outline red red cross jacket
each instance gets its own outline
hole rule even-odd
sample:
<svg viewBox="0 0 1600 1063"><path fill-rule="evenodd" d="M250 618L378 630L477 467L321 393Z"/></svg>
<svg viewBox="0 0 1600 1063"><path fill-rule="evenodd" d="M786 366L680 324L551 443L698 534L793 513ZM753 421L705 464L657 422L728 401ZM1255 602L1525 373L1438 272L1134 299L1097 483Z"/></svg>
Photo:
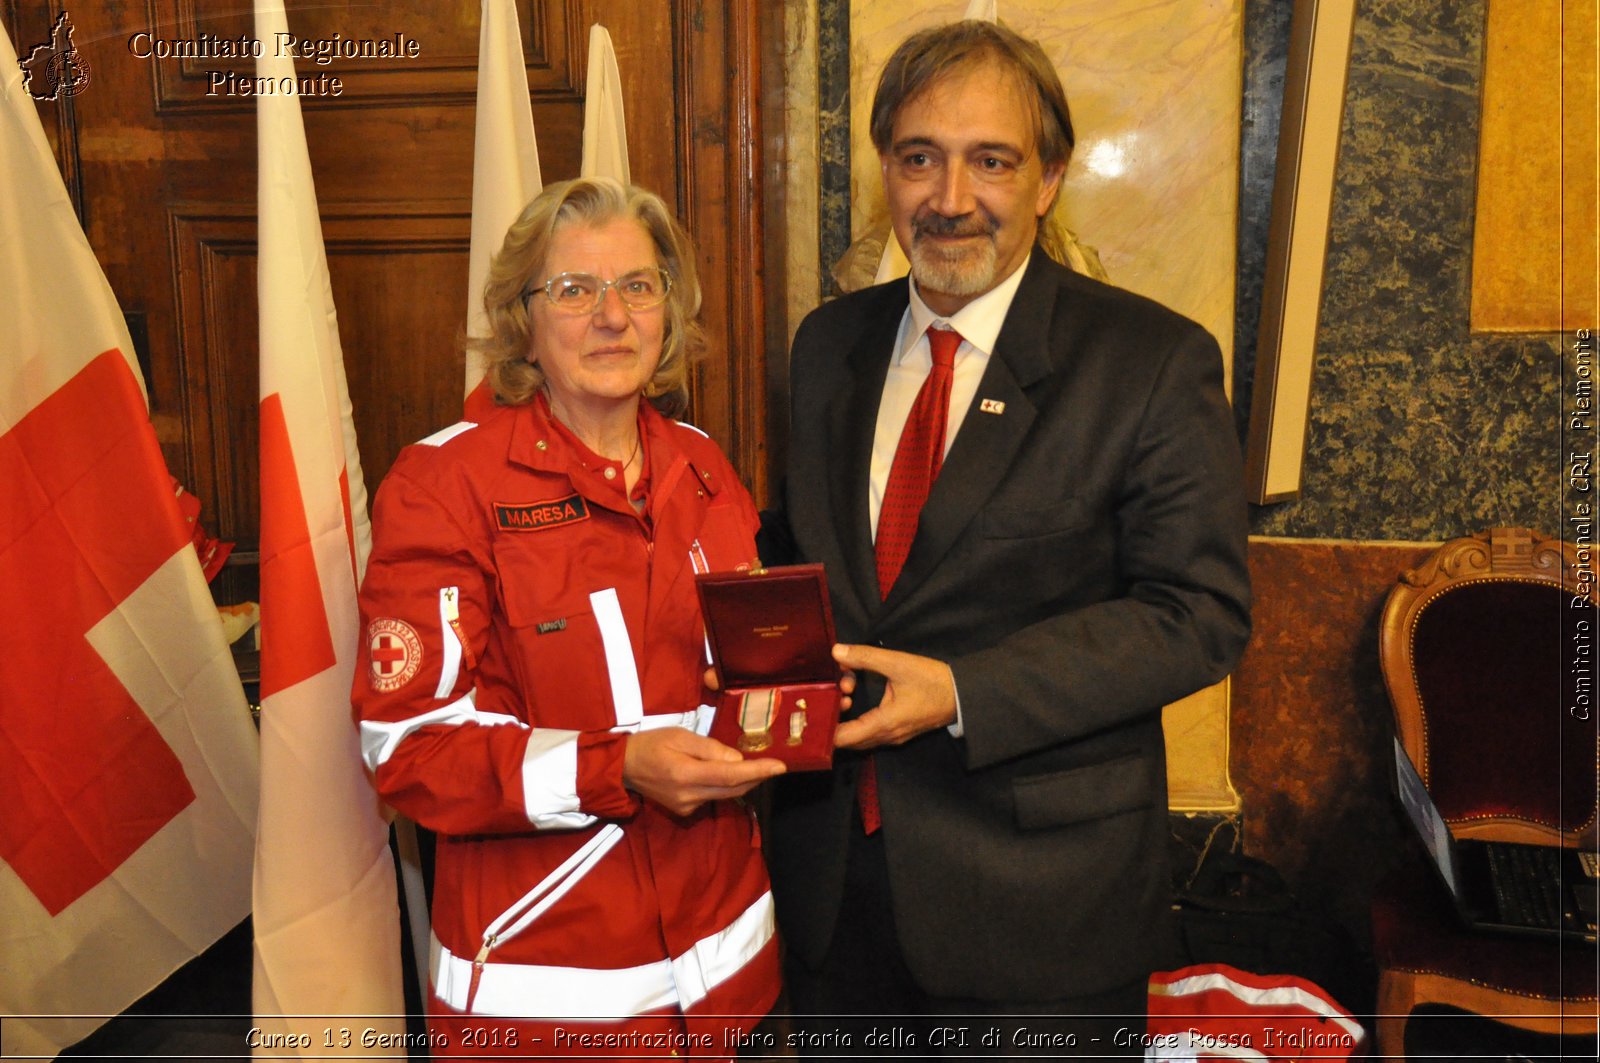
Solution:
<svg viewBox="0 0 1600 1063"><path fill-rule="evenodd" d="M771 900L752 815L739 803L719 802L677 819L622 787L623 752L628 733L655 726L709 727L702 683L706 647L692 575L698 570L732 570L755 560L756 509L720 450L703 434L644 407L639 419L646 460L647 510L637 515L623 495L621 467L598 458L551 418L542 399L445 430L403 451L376 496L373 548L359 598L365 637L353 692L364 757L382 796L401 812L438 834L433 907L431 1036L447 1038L433 1053L732 1055L727 1040L768 1011L779 988ZM466 1021L465 1015L525 1021Z"/></svg>

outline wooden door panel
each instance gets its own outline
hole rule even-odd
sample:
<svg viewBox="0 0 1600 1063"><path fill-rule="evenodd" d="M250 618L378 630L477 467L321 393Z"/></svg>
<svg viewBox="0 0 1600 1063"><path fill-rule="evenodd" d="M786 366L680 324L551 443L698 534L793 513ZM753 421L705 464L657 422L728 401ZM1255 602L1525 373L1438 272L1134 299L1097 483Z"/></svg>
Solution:
<svg viewBox="0 0 1600 1063"><path fill-rule="evenodd" d="M442 330L439 322L458 321L464 313L469 237L465 219L457 215L394 215L379 219L364 214L323 212L323 226L341 340L365 480L371 493L403 447L461 419L464 361L457 342L460 326Z"/></svg>
<svg viewBox="0 0 1600 1063"><path fill-rule="evenodd" d="M463 364L453 335L440 340L437 322L457 312L466 276L467 239L460 218L452 214L384 215L364 205L323 210L323 231L365 482L372 491L402 447L459 418ZM258 394L257 247L255 217L236 206L190 204L173 214L174 255L178 264L179 370L196 405L185 411L191 464L180 477L202 498L211 499L205 520L213 535L253 543L259 526L257 438L258 405L244 398Z"/></svg>
<svg viewBox="0 0 1600 1063"><path fill-rule="evenodd" d="M173 473L203 502L202 522L213 536L238 543L246 556L254 551L259 529L259 464L257 454L258 403L243 398L258 394L257 238L254 205L186 203L174 206L169 216L176 341L170 362L185 386L180 394L183 466L168 462ZM257 599L254 566L232 565L220 575L213 588L222 602Z"/></svg>

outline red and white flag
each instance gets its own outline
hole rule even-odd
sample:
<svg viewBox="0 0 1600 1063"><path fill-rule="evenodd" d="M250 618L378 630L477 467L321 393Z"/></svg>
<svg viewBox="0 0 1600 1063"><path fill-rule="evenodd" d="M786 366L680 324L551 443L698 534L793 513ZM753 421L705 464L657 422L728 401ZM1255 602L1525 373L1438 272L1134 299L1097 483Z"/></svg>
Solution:
<svg viewBox="0 0 1600 1063"><path fill-rule="evenodd" d="M1199 964L1172 971L1154 973L1150 976L1145 1058L1152 1063L1204 1063L1249 1060L1265 1063L1320 1063L1367 1057L1363 1027L1319 985L1293 975L1259 975L1222 964Z"/></svg>
<svg viewBox="0 0 1600 1063"><path fill-rule="evenodd" d="M287 1036L310 1035L302 1057L374 1054L356 1038L346 1046L338 1028L397 1035L404 1032L398 908L387 821L360 759L350 697L359 628L355 593L370 544L366 497L356 444L318 211L298 96L258 96L262 670L261 797L254 888L254 1010L263 1041L283 1045ZM256 0L256 38L270 42L289 32L281 0ZM292 58L270 49L256 63L256 76L279 83L295 77ZM258 1055L295 1055L296 1048L269 1048Z"/></svg>
<svg viewBox="0 0 1600 1063"><path fill-rule="evenodd" d="M6 1053L53 1055L135 1001L247 916L257 772L256 739L243 691L148 415L144 388L121 312L81 229L23 80L13 44L0 28L0 385L0 584L9 599L0 612L0 969L0 1009Z"/></svg>
<svg viewBox="0 0 1600 1063"><path fill-rule="evenodd" d="M513 0L482 0L477 90L468 293L467 331L471 337L487 336L488 328L482 297L492 258L502 245L506 233L527 203L543 190L517 12ZM469 354L466 368L467 420L474 420L492 408L493 400L486 387L479 387L486 370L477 354Z"/></svg>

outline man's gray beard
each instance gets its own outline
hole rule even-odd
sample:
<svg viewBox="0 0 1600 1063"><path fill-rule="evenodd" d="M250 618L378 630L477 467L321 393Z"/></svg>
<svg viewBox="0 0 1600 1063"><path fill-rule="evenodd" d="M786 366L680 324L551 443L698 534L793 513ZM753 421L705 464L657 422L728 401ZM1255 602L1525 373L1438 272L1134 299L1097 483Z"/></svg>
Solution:
<svg viewBox="0 0 1600 1063"><path fill-rule="evenodd" d="M945 294L960 296L978 295L994 285L998 266L996 247L992 237L972 247L963 249L954 254L946 254L923 240L914 238L909 258L913 275L919 287Z"/></svg>

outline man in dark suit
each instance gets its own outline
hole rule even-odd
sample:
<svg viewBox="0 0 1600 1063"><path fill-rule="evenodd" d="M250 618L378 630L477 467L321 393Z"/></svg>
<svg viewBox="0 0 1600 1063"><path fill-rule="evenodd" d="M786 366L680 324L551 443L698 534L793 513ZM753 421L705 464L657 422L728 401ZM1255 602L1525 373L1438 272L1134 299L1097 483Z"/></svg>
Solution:
<svg viewBox="0 0 1600 1063"><path fill-rule="evenodd" d="M1076 1028L1078 1050L1116 1051L1117 1029L1142 1033L1146 976L1164 957L1169 896L1162 706L1225 676L1249 635L1246 517L1239 455L1216 343L1200 326L1146 299L1075 274L1051 261L1035 243L1069 158L1073 137L1063 88L1039 46L993 23L964 22L912 36L888 62L871 113L894 230L912 263L912 277L842 297L807 316L793 343L789 464L783 492L764 522L763 558L824 563L841 643L835 657L855 675L852 715L838 728L835 770L779 779L769 845L793 1011L800 1015L1099 1014ZM1018 1043L976 1044L981 1024L957 1050L1016 1052Z"/></svg>

